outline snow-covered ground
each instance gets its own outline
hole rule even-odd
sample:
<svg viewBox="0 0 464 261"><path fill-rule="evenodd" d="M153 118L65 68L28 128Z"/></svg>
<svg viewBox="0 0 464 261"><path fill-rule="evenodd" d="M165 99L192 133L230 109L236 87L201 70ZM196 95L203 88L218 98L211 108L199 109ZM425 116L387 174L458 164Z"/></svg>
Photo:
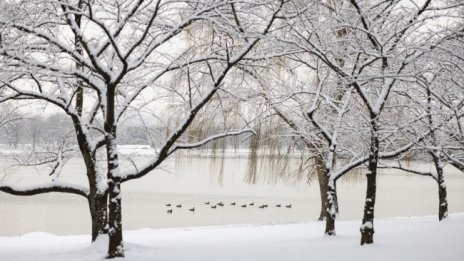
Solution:
<svg viewBox="0 0 464 261"><path fill-rule="evenodd" d="M438 222L436 217L421 217L386 219L376 221L375 245L359 246L359 229L360 221L345 221L337 222L337 237L323 237L323 222L279 225L241 225L210 227L163 229L158 230L146 229L125 232L126 261L145 260L190 260L215 261L219 260L264 261L342 260L397 261L404 260L437 261L441 260L454 261L464 260L464 213L451 215L448 221ZM88 235L60 236L42 233L32 233L17 237L0 237L0 261L25 260L46 261L103 260L107 242L103 239L90 247Z"/></svg>

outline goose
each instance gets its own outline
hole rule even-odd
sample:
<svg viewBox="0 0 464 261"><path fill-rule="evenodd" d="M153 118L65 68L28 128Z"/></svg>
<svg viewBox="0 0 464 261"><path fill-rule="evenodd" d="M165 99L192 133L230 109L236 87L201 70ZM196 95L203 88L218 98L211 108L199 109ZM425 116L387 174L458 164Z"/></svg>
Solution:
<svg viewBox="0 0 464 261"><path fill-rule="evenodd" d="M233 202L229 204L232 206L235 206L236 204L237 203Z"/></svg>
<svg viewBox="0 0 464 261"><path fill-rule="evenodd" d="M195 212L195 207L194 207L190 209L189 210L189 211L194 212Z"/></svg>
<svg viewBox="0 0 464 261"><path fill-rule="evenodd" d="M205 202L205 205L209 205L211 203L209 202Z"/></svg>
<svg viewBox="0 0 464 261"><path fill-rule="evenodd" d="M280 208L281 206L281 204L277 204L276 207Z"/></svg>
<svg viewBox="0 0 464 261"><path fill-rule="evenodd" d="M265 205L261 205L260 207L259 205L259 208L264 209L265 207Z"/></svg>
<svg viewBox="0 0 464 261"><path fill-rule="evenodd" d="M245 204L240 206L243 208L246 208L248 206Z"/></svg>
<svg viewBox="0 0 464 261"><path fill-rule="evenodd" d="M288 204L290 205L286 205L286 208L291 208L292 206L292 204Z"/></svg>
<svg viewBox="0 0 464 261"><path fill-rule="evenodd" d="M224 205L224 203L222 202L220 202L216 205L223 207Z"/></svg>
<svg viewBox="0 0 464 261"><path fill-rule="evenodd" d="M171 204L167 204L164 206L169 207L171 206Z"/></svg>
<svg viewBox="0 0 464 261"><path fill-rule="evenodd" d="M248 205L253 206L254 206L254 202L252 202Z"/></svg>
<svg viewBox="0 0 464 261"><path fill-rule="evenodd" d="M178 208L181 208L183 206L180 204L175 206Z"/></svg>
<svg viewBox="0 0 464 261"><path fill-rule="evenodd" d="M210 207L213 209L216 209L216 205L214 205Z"/></svg>
<svg viewBox="0 0 464 261"><path fill-rule="evenodd" d="M173 210L172 209L168 209L167 212L168 214L172 214L173 212Z"/></svg>

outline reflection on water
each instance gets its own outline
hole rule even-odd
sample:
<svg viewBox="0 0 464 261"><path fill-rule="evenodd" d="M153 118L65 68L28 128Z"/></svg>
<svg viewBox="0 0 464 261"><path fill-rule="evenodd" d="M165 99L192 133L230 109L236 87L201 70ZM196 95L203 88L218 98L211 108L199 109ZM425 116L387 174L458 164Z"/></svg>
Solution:
<svg viewBox="0 0 464 261"><path fill-rule="evenodd" d="M305 170L301 170L297 159L285 163L293 166L286 174L297 179L286 178L286 182L276 178L276 163L271 160L258 162L256 185L245 183L248 164L247 158L229 158L212 160L208 158L180 158L169 160L158 170L138 180L129 181L123 185L123 224L125 229L178 227L183 226L201 226L246 223L281 223L314 221L318 217L320 205L318 181L311 179L308 185ZM59 234L83 234L91 232L86 199L74 195L50 194L27 197L11 196L0 192L0 236L17 235L35 231L42 231ZM436 183L432 178L412 175L393 170L381 170L378 179L378 195L376 209L376 217L412 216L435 215L438 210L438 191ZM341 179L337 186L339 193L341 219L361 219L364 199L365 183L362 175L351 175ZM464 212L464 175L450 167L446 169L450 212ZM27 168L11 175L7 181L19 185L27 185L46 180L48 177L43 169ZM84 166L80 160L74 159L69 161L62 174L64 181L85 184ZM410 167L422 170L432 170L431 165L410 163ZM292 203L292 208L276 207L277 204L287 205ZM217 206L215 209L210 206L223 201L224 207ZM169 203L173 205L182 204L182 208L166 207ZM251 202L255 202L254 206L240 207ZM267 204L269 208L258 208L263 204ZM167 209L173 209L172 215L167 213ZM188 211L194 206L195 212ZM237 205L231 206L232 201Z"/></svg>

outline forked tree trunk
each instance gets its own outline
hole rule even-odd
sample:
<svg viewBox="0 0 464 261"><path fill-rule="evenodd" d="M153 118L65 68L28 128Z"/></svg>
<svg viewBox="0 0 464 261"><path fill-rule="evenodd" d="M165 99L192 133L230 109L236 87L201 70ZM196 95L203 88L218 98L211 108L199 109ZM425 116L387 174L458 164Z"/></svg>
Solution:
<svg viewBox="0 0 464 261"><path fill-rule="evenodd" d="M92 224L92 233L91 238L92 242L96 241L99 236L107 233L107 206L108 196L106 192L98 191L98 178L95 154L91 150L87 140L88 138L82 129L80 116L82 117L84 98L84 89L85 83L81 80L77 80L76 86L75 103L75 108L79 116L80 117L72 117L73 122L78 142L87 170L87 174L90 190L88 201ZM83 55L83 48L81 42L81 37L75 34L76 51L78 54ZM75 15L75 20L78 27L81 27L81 15ZM76 68L79 70L83 70L82 64L76 62ZM84 1L80 0L78 4L79 9L83 7Z"/></svg>
<svg viewBox="0 0 464 261"><path fill-rule="evenodd" d="M95 156L89 149L87 145L87 141L85 136L81 131L80 124L73 118L78 141L81 153L83 157L87 170L87 176L89 184L90 192L88 196L88 201L92 224L92 243L97 239L99 235L106 234L107 232L107 211L108 193L105 191L98 191L98 176Z"/></svg>
<svg viewBox="0 0 464 261"><path fill-rule="evenodd" d="M89 184L90 192L88 196L88 201L92 224L92 243L97 239L99 235L106 234L107 232L107 211L108 193L105 191L98 191L98 177L96 161L95 156L89 149L85 135L83 133L80 125L76 118L73 118L76 133L81 153L83 157L87 170L87 176ZM83 92L81 88L77 96L80 97L80 93Z"/></svg>
<svg viewBox="0 0 464 261"><path fill-rule="evenodd" d="M366 175L367 179L367 185L365 202L363 218L362 223L360 230L361 234L361 245L367 244L371 244L375 241L373 240L374 232L374 211L376 196L376 180L378 160L379 147L378 134L378 128L376 123L374 119L372 122L372 129L370 149L369 157L368 170Z"/></svg>

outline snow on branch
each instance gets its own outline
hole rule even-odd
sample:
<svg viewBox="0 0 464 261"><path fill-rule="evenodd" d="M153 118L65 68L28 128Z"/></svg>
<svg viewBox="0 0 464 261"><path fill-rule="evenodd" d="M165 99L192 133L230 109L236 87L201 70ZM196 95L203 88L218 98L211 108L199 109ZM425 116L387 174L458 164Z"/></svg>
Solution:
<svg viewBox="0 0 464 261"><path fill-rule="evenodd" d="M150 41L145 49L138 57L138 58L128 64L128 70L131 70L140 66L158 47L167 42L174 37L180 33L185 28L186 28L198 20L205 19L202 15L203 15L222 6L226 4L227 1L218 1L196 12L186 19L180 24L171 29L168 33L158 39ZM145 30L142 35L137 42L130 47L128 52L124 56L127 60L135 50L141 45L142 45L148 36L148 30L151 29L147 26ZM158 9L158 2L155 11L151 17L148 24L151 25L155 19Z"/></svg>
<svg viewBox="0 0 464 261"><path fill-rule="evenodd" d="M459 161L453 161L452 160L451 165L458 169L462 172L464 173L464 163L463 163Z"/></svg>
<svg viewBox="0 0 464 261"><path fill-rule="evenodd" d="M464 172L464 161L457 158L450 154L445 151L443 151L443 152L448 159L450 160L450 164L461 171L462 172Z"/></svg>
<svg viewBox="0 0 464 261"><path fill-rule="evenodd" d="M125 27L129 24L129 20L134 17L138 10L141 10L142 8L146 8L149 6L147 5L143 7L142 6L144 0L138 0L133 6L132 8L125 17L119 17L114 26L116 27L113 34L111 34L112 39L113 38L117 38L121 33ZM97 52L97 56L100 56L110 45L110 41L106 41L106 43L102 44L98 51ZM161 0L159 0L155 9L155 11L153 11L152 19L157 16L158 11ZM151 23L148 23L146 28L149 28L151 25ZM87 17L91 20L93 19L93 16L91 16Z"/></svg>
<svg viewBox="0 0 464 261"><path fill-rule="evenodd" d="M23 98L36 99L38 99L43 100L55 105L60 108L64 110L67 113L71 115L77 115L77 113L70 107L68 105L63 99L56 98L46 94L34 92L32 91L22 90L19 88L15 87L12 83L6 82L0 79L0 83L1 82L10 89L16 93L12 96L17 99Z"/></svg>
<svg viewBox="0 0 464 261"><path fill-rule="evenodd" d="M408 151L413 147L421 142L429 136L436 130L440 128L454 118L452 117L447 117L444 121L425 132L420 135L416 135L416 139L405 145L395 150L389 151L379 152L379 159L389 159L394 158ZM365 155L354 159L347 164L341 168L337 170L331 178L335 180L339 178L351 170L363 164L369 160L369 156Z"/></svg>
<svg viewBox="0 0 464 261"><path fill-rule="evenodd" d="M240 50L236 52L231 58L229 52L227 52L227 62L221 73L216 78L210 69L210 75L213 80L213 85L203 96L197 103L193 105L183 122L178 127L166 140L164 144L161 147L158 156L141 169L131 173L120 173L121 182L142 177L152 171L170 155L172 148L178 140L188 128L195 118L198 113L211 99L218 91L229 71L242 59L247 55L262 38L257 36L255 39L251 40ZM266 35L269 31L274 23L275 20L283 5L284 1L281 1L277 8L273 11L272 16L266 24L265 28L262 30L261 35ZM151 46L148 47L148 52L151 52ZM202 12L206 12L204 9Z"/></svg>
<svg viewBox="0 0 464 261"><path fill-rule="evenodd" d="M38 185L25 187L12 186L4 183L0 183L0 191L10 194L20 196L29 196L47 193L53 192L68 193L79 195L87 198L89 194L89 190L87 188L77 185L73 184L54 181L55 182L49 182Z"/></svg>
<svg viewBox="0 0 464 261"><path fill-rule="evenodd" d="M58 39L52 36L42 32L40 32L29 26L16 23L10 23L0 20L0 25L7 26L11 26L19 30L30 34L42 39L46 41L52 45L57 47L61 51L69 55L90 69L94 67L90 64L89 64L83 56L77 52L75 50Z"/></svg>
<svg viewBox="0 0 464 261"><path fill-rule="evenodd" d="M396 169L404 171L410 173L423 176L429 176L433 178L434 180L438 181L438 179L436 175L434 173L430 172L425 172L407 168L402 166L399 160L398 162L398 166L382 165L379 164L378 167L380 169Z"/></svg>
<svg viewBox="0 0 464 261"><path fill-rule="evenodd" d="M225 137L236 136L247 133L252 133L255 135L257 134L251 129L246 129L244 130L235 131L229 132L225 132L210 136L198 142L192 143L175 143L173 147L170 151L169 154L171 154L177 150L182 149L188 149L197 148L202 146L208 143Z"/></svg>
<svg viewBox="0 0 464 261"><path fill-rule="evenodd" d="M113 81L115 77L110 69L103 63L98 58L96 49L90 44L90 40L86 38L86 37L80 27L77 23L75 17L68 14L66 16L67 22L74 34L80 38L80 42L86 51L91 62L93 66L98 72L100 74L104 77L106 81ZM66 7L63 7L64 11L68 11Z"/></svg>

